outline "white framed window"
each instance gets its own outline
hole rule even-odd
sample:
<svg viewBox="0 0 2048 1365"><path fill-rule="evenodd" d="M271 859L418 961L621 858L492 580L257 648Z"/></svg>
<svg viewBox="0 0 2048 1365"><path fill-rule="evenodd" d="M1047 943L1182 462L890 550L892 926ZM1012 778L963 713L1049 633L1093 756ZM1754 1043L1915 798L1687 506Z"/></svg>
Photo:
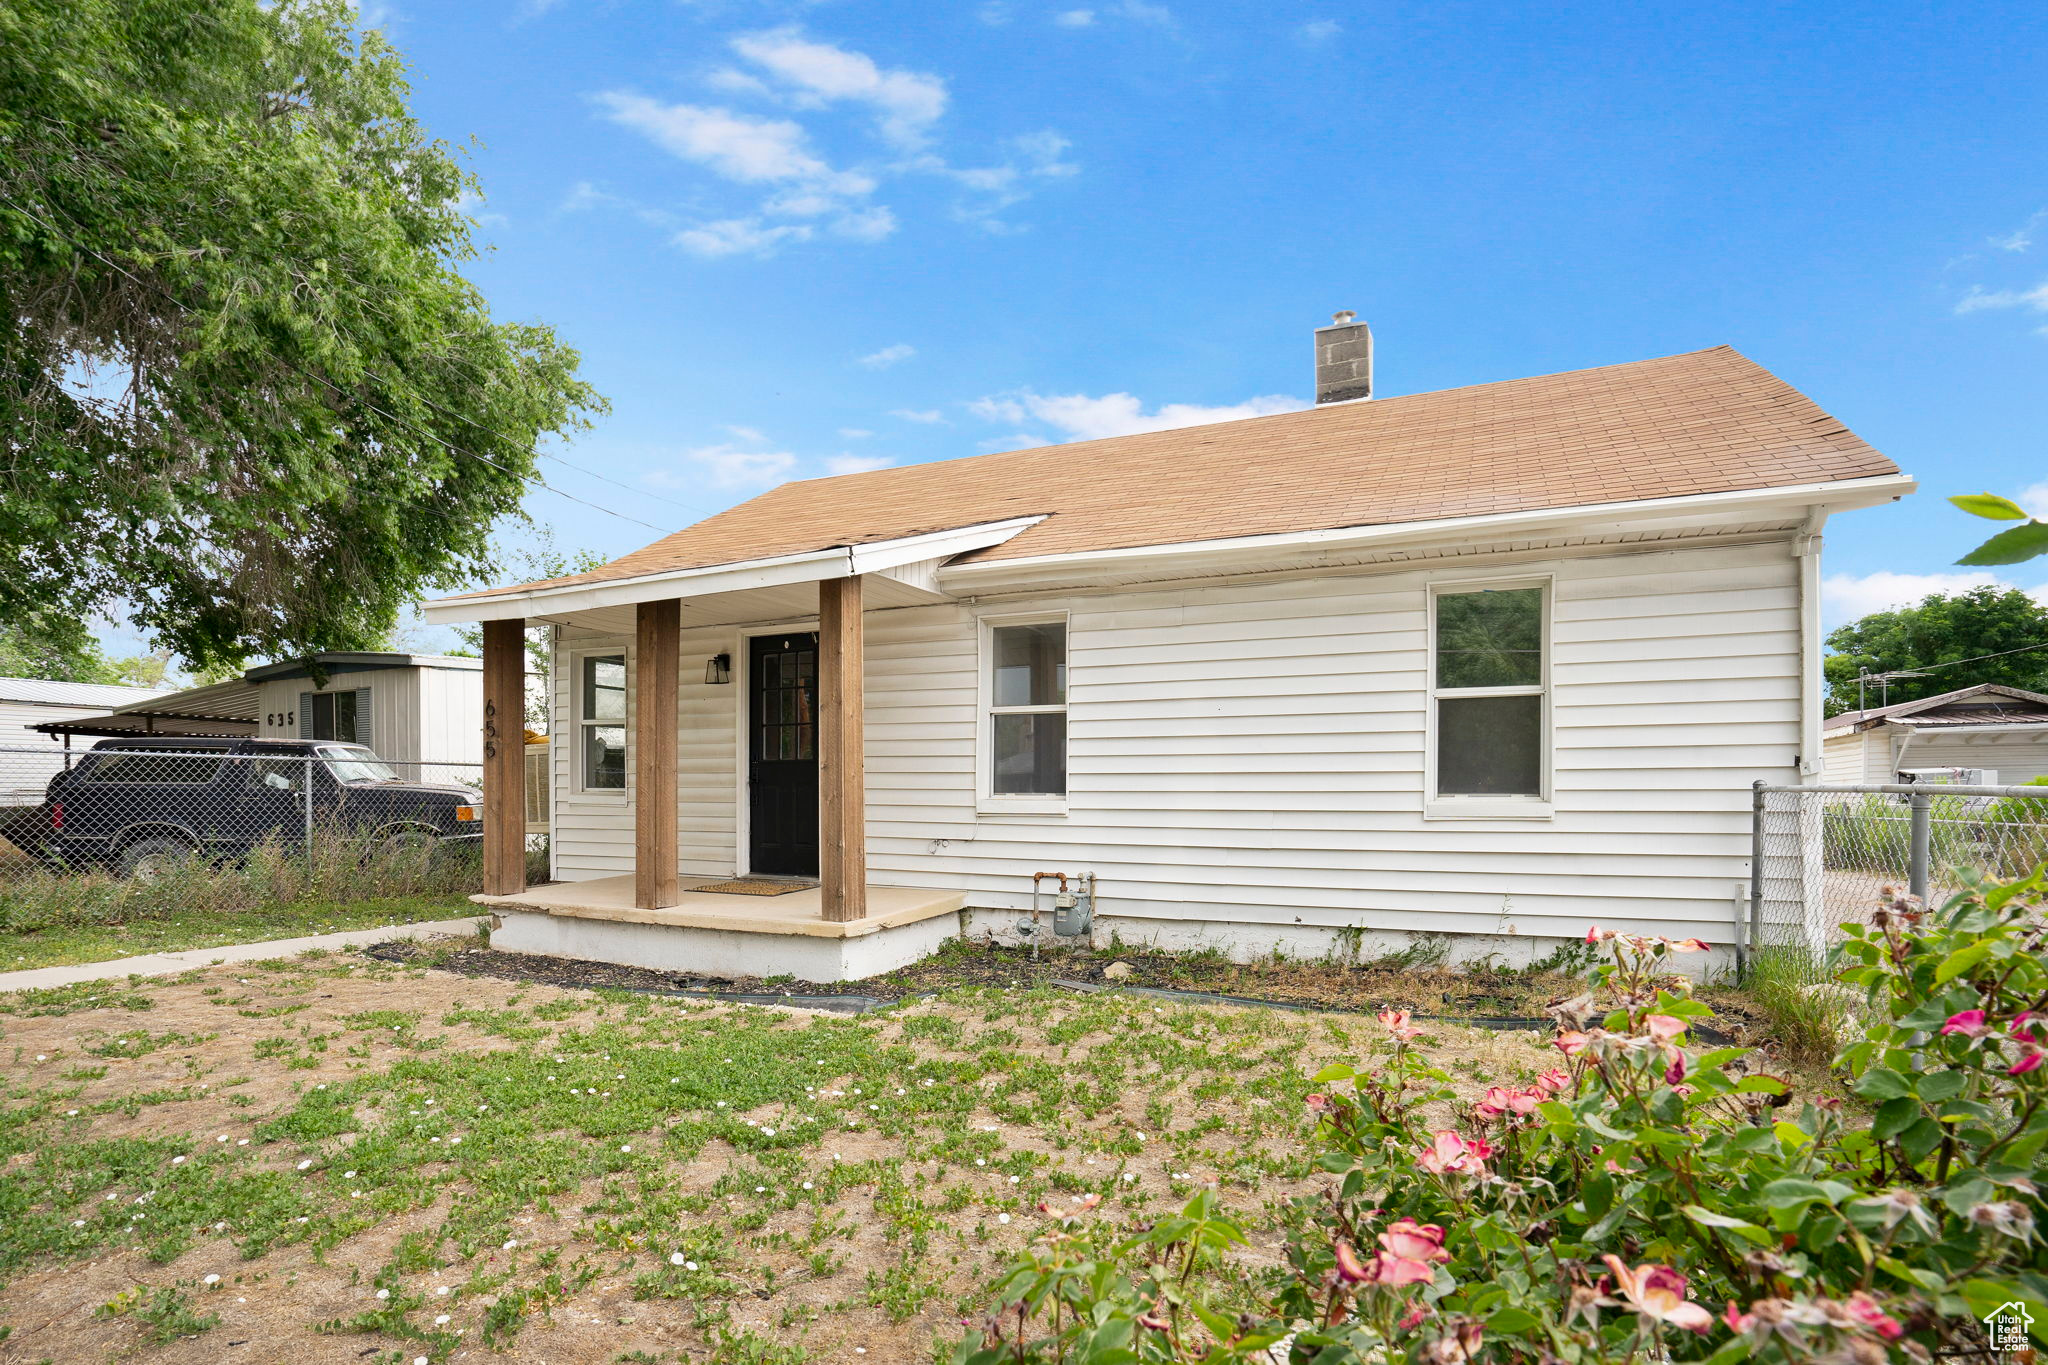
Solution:
<svg viewBox="0 0 2048 1365"><path fill-rule="evenodd" d="M1429 668L1425 816L1429 818L1549 818L1551 814L1550 613L1552 586L1548 578L1444 583L1431 588L1428 614Z"/></svg>
<svg viewBox="0 0 2048 1365"><path fill-rule="evenodd" d="M1067 807L1068 620L1064 614L983 618L981 626L980 711L978 810L988 813L1063 814Z"/></svg>
<svg viewBox="0 0 2048 1365"><path fill-rule="evenodd" d="M575 791L587 793L624 793L626 789L626 753L627 659L623 650L581 652L575 656L574 691L575 739Z"/></svg>

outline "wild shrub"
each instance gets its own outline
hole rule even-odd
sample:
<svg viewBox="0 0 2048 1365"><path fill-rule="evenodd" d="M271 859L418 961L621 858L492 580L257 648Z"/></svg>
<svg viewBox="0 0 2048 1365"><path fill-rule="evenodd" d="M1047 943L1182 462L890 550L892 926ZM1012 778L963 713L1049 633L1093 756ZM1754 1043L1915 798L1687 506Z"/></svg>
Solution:
<svg viewBox="0 0 2048 1365"><path fill-rule="evenodd" d="M1604 951L1584 993L1555 1007L1557 1066L1463 1104L1403 1012L1387 1011L1371 1058L1326 1069L1311 1100L1327 1189L1298 1205L1280 1268L1258 1272L1241 1226L1205 1191L1180 1216L1135 1229L1109 1226L1082 1209L1041 1207L1057 1220L993 1286L995 1310L955 1351L958 1364L1141 1361L1318 1365L1689 1361L1868 1362L1987 1356L1986 1315L2048 1331L2048 1254L2040 1237L2042 1153L2048 1137L2048 949L2041 908L2048 891L2040 875L2002 886L1974 885L1934 915L1895 895L1836 949L1836 975L1868 1004L1865 1030L1832 1064L1837 1085L1802 1095L1739 1048L1689 1049L1688 1032L1707 1013L1669 961L1702 945L1594 930L1586 938Z"/></svg>
<svg viewBox="0 0 2048 1365"><path fill-rule="evenodd" d="M265 843L239 859L214 861L198 855L170 863L150 877L122 878L105 869L37 869L0 879L0 932L22 933L81 925L112 925L173 919L192 914L226 913L305 904L334 904L409 896L464 894L478 889L479 860L472 846L456 845L430 850L380 847L336 833L318 833L309 846ZM546 877L545 851L529 875Z"/></svg>

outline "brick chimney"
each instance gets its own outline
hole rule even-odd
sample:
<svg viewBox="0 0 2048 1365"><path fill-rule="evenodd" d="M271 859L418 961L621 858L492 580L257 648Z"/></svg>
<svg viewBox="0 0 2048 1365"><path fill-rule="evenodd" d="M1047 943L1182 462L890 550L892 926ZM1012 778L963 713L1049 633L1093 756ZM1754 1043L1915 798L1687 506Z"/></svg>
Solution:
<svg viewBox="0 0 2048 1365"><path fill-rule="evenodd" d="M1334 314L1332 323L1315 330L1315 400L1318 405L1364 399L1371 397L1372 371L1372 341L1369 327L1349 309Z"/></svg>

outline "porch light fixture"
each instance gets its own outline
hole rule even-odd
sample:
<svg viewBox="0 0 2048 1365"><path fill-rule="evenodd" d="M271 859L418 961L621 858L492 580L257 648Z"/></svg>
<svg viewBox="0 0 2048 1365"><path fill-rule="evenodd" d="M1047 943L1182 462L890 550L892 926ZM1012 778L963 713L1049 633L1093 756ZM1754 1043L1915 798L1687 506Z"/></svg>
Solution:
<svg viewBox="0 0 2048 1365"><path fill-rule="evenodd" d="M721 652L707 660L704 682L708 685L720 685L729 684L731 680L731 657L729 653Z"/></svg>

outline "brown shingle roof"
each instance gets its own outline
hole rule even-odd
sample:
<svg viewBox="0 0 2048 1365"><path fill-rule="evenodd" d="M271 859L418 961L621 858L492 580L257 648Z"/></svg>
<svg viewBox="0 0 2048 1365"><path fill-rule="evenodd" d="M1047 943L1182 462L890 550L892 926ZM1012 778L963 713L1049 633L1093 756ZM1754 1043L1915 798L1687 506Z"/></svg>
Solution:
<svg viewBox="0 0 2048 1365"><path fill-rule="evenodd" d="M1251 535L1385 524L1814 483L1897 473L1897 467L1792 387L1727 346L1680 355L1567 373L1325 407L1208 425L944 461L785 484L586 574L555 582L596 582L890 539L1037 513L1046 518L1004 543L962 558L996 560Z"/></svg>

